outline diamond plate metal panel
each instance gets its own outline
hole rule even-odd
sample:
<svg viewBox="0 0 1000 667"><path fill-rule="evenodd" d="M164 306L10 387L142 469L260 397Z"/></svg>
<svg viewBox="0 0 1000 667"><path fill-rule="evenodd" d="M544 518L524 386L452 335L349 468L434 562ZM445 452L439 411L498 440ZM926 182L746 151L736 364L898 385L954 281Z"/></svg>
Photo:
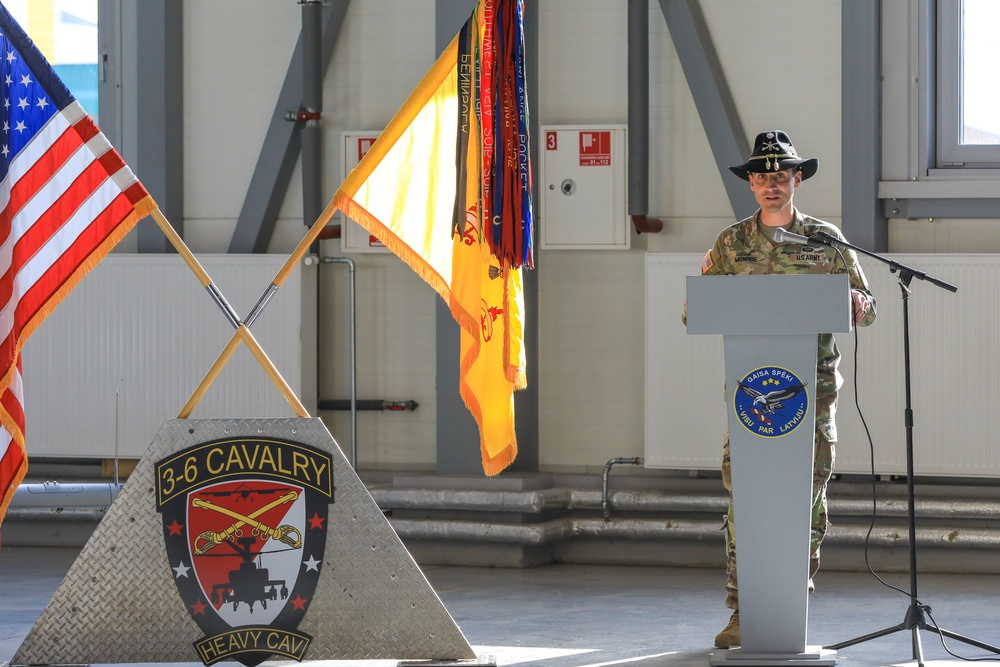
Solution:
<svg viewBox="0 0 1000 667"><path fill-rule="evenodd" d="M92 536L11 661L11 665L146 662L201 662L192 644L204 636L185 607L175 585L164 542L164 528L156 507L154 462L196 444L234 437L271 437L311 445L331 454L334 466L335 500L330 507L324 561L314 597L298 629L314 637L303 659L352 660L357 659L468 660L477 658L464 636L340 450L320 419L228 420L167 420L163 425L120 494Z"/></svg>

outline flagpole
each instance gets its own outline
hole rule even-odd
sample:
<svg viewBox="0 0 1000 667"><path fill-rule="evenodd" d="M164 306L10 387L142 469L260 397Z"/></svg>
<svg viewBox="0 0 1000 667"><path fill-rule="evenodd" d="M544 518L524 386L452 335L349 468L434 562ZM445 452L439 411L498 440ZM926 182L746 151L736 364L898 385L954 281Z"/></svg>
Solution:
<svg viewBox="0 0 1000 667"><path fill-rule="evenodd" d="M168 240L181 256L203 286L208 290L212 297L235 329L241 323L238 315L214 284L211 278L157 206L152 210L151 215Z"/></svg>
<svg viewBox="0 0 1000 667"><path fill-rule="evenodd" d="M266 372L285 397L298 417L306 418L311 416L290 387L285 381L246 325L243 325L237 329L237 333Z"/></svg>
<svg viewBox="0 0 1000 667"><path fill-rule="evenodd" d="M179 414L177 419L188 419L196 406L204 396L211 384L234 353L240 342L240 338L234 335L201 382L186 403Z"/></svg>
<svg viewBox="0 0 1000 667"><path fill-rule="evenodd" d="M241 342L245 343L248 348L283 395L298 417L307 418L311 416L291 388L276 369L273 364L248 328L244 325L240 325L227 345L180 412L177 418L182 419L188 418L231 357Z"/></svg>
<svg viewBox="0 0 1000 667"><path fill-rule="evenodd" d="M276 276L255 305L244 321L248 327L252 325L266 306L271 297L284 282L298 263L316 240L339 208L332 199L287 260Z"/></svg>
<svg viewBox="0 0 1000 667"><path fill-rule="evenodd" d="M183 408L178 418L187 418L215 380L236 349L240 342L244 342L299 418L311 416L264 351L247 326L240 319L238 315L215 285L207 273L158 207L150 213L155 222L195 275L203 287L207 289L236 331L226 347Z"/></svg>
<svg viewBox="0 0 1000 667"><path fill-rule="evenodd" d="M209 387L229 360L241 341L246 342L251 352L281 391L298 416L309 417L308 412L291 390L280 375L253 336L249 329L266 306L270 299L318 237L337 210L337 206L331 201L286 261L281 269L242 323L238 322L234 325L236 330L229 342L181 411L179 418L187 418L207 391ZM171 243L175 240L186 249L183 242L165 219L156 221L161 226ZM211 281L199 264L200 273L194 270L206 288ZM197 260L191 255L192 260L197 264Z"/></svg>

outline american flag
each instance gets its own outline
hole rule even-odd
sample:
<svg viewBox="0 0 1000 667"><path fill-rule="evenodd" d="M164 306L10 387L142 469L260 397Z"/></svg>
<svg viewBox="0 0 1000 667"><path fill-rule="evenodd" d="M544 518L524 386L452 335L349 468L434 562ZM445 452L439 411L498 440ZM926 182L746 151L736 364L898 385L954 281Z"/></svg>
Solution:
<svg viewBox="0 0 1000 667"><path fill-rule="evenodd" d="M156 207L147 192L9 13L0 4L0 522L27 470L20 352L24 342L54 308L97 262L143 217Z"/></svg>

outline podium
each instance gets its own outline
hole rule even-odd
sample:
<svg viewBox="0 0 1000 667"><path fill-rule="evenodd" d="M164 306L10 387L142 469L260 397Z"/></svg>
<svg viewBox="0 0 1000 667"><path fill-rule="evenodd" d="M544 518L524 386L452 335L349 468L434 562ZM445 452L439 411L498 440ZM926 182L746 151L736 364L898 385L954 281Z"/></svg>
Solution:
<svg viewBox="0 0 1000 667"><path fill-rule="evenodd" d="M796 275L718 276L692 276L687 279L687 334L720 334L724 335L726 392L734 506L742 646L712 660L711 665L834 665L837 652L807 645L809 554L814 443L817 334L847 332L852 327L849 275L800 274Z"/></svg>

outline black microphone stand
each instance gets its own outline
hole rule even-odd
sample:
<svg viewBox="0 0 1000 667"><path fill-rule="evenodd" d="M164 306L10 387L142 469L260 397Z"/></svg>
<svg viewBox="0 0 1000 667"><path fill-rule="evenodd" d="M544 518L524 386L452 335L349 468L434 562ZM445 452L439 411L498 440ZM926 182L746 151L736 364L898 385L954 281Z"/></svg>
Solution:
<svg viewBox="0 0 1000 667"><path fill-rule="evenodd" d="M823 648L836 650L909 629L912 633L912 657L919 667L924 667L923 653L919 630L929 630L943 636L999 654L1000 648L941 628L927 621L925 617L931 608L919 602L917 596L916 534L915 517L915 496L913 466L913 413L911 399L908 299L911 292L909 287L911 280L915 277L952 292L957 292L957 287L902 264L863 249L825 233L808 236L810 240L832 247L836 244L849 248L887 264L891 273L897 273L903 305L903 337L905 392L905 417L909 547L910 603L902 623L871 633L831 645Z"/></svg>

